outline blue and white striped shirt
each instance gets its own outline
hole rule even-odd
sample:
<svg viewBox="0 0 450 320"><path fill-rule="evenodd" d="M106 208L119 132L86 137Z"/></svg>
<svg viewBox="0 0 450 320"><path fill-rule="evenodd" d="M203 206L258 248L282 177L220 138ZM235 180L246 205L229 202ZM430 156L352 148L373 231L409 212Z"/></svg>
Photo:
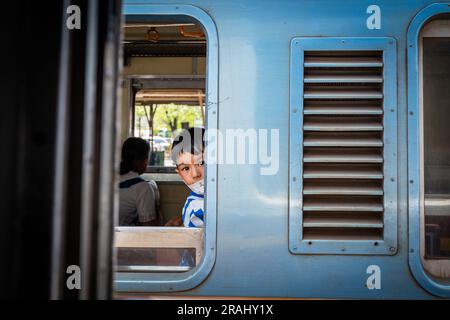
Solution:
<svg viewBox="0 0 450 320"><path fill-rule="evenodd" d="M204 227L204 210L203 212L204 204L204 196L198 194L191 191L186 201L184 206L182 215L183 223L185 227Z"/></svg>

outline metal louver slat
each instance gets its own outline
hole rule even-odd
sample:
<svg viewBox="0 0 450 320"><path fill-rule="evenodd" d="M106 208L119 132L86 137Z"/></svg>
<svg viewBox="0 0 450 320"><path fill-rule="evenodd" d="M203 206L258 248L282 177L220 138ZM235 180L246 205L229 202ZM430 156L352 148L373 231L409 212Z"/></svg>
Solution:
<svg viewBox="0 0 450 320"><path fill-rule="evenodd" d="M304 184L303 194L308 195L365 195L376 196L383 195L383 189L381 183L376 182L372 181L350 181L315 181L311 182L307 181Z"/></svg>
<svg viewBox="0 0 450 320"><path fill-rule="evenodd" d="M350 197L346 198L342 197L338 198L328 197L321 199L317 197L315 197L304 199L303 208L304 211L328 211L351 212L383 212L383 205L378 201L374 198L356 197Z"/></svg>
<svg viewBox="0 0 450 320"><path fill-rule="evenodd" d="M378 67L382 67L383 65L382 59L379 57L350 57L352 58L344 57L334 57L321 56L317 57L305 57L304 68L335 68L342 67L340 68L348 67L369 68Z"/></svg>
<svg viewBox="0 0 450 320"><path fill-rule="evenodd" d="M308 117L308 119L305 119L304 126L304 131L383 131L383 126L377 119L373 119L365 117L364 118L326 117Z"/></svg>
<svg viewBox="0 0 450 320"><path fill-rule="evenodd" d="M303 223L303 227L310 228L383 228L383 222L378 219L323 219L305 218Z"/></svg>
<svg viewBox="0 0 450 320"><path fill-rule="evenodd" d="M382 147L383 145L382 137L376 133L374 134L368 133L354 134L350 134L347 132L342 133L324 132L310 132L304 134L304 146L307 147Z"/></svg>
<svg viewBox="0 0 450 320"><path fill-rule="evenodd" d="M383 99L383 94L377 91L363 90L359 91L343 90L333 90L305 90L304 97L306 99Z"/></svg>
<svg viewBox="0 0 450 320"><path fill-rule="evenodd" d="M314 164L305 165L303 175L303 179L354 179L356 180L363 179L383 180L383 173L381 169L375 165L364 165L346 164L340 165L336 164L332 165Z"/></svg>
<svg viewBox="0 0 450 320"><path fill-rule="evenodd" d="M337 116L349 116L349 115L365 117L370 116L383 115L383 109L378 100L353 100L304 100L305 104L303 110L305 116Z"/></svg>
<svg viewBox="0 0 450 320"><path fill-rule="evenodd" d="M304 77L304 83L325 83L323 84L330 83L382 83L383 80L381 76L361 75L357 75L353 76L349 75L309 75Z"/></svg>
<svg viewBox="0 0 450 320"><path fill-rule="evenodd" d="M307 115L382 115L383 111L380 107L372 106L349 106L345 107L335 106L306 106L304 109L304 114Z"/></svg>
<svg viewBox="0 0 450 320"><path fill-rule="evenodd" d="M376 150L366 149L358 150L358 148L347 148L343 149L335 148L323 148L319 149L311 148L304 151L304 162L307 163L383 163L383 157Z"/></svg>
<svg viewBox="0 0 450 320"><path fill-rule="evenodd" d="M355 139L347 138L330 138L326 139L320 138L306 138L303 146L312 147L381 147L384 143L379 139L363 139L353 138Z"/></svg>

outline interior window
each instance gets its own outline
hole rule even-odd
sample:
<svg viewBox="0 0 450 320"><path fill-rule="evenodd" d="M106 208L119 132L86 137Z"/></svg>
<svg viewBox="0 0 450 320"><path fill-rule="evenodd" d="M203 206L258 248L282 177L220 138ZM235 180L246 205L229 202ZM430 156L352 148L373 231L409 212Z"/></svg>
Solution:
<svg viewBox="0 0 450 320"><path fill-rule="evenodd" d="M134 136L140 137L148 141L150 145L149 172L154 172L151 167L176 167L170 156L170 148L174 138L181 129L188 129L191 127L205 127L204 96L204 88L194 89L143 89L138 91L135 96L134 123ZM188 86L189 80L185 80L186 86Z"/></svg>
<svg viewBox="0 0 450 320"><path fill-rule="evenodd" d="M421 34L421 81L422 125L422 162L423 166L422 205L424 228L424 235L422 243L424 265L428 272L437 277L448 278L450 274L450 269L448 264L450 257L450 129L448 121L450 117L450 63L450 20L436 20L426 25Z"/></svg>
<svg viewBox="0 0 450 320"><path fill-rule="evenodd" d="M424 120L424 155L425 195L426 259L450 258L450 129L449 123L450 115L450 68L450 38L424 38L423 43L423 58L424 72L423 76Z"/></svg>

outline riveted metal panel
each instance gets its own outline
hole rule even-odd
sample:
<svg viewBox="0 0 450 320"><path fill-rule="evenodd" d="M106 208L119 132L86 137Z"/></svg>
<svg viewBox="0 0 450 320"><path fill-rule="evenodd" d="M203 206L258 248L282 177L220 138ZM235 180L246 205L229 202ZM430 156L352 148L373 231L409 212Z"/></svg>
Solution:
<svg viewBox="0 0 450 320"><path fill-rule="evenodd" d="M396 39L387 37L381 38L294 38L291 43L290 158L289 197L289 248L292 253L301 254L347 254L392 255L397 252L397 143L395 138L397 133L397 58ZM365 172L364 178L383 179L382 189L373 188L373 184L368 184L358 192L351 194L354 198L351 202L342 200L339 196L350 196L351 189L345 186L339 189L305 185L305 180L312 172L303 172L303 163L321 165L332 163L338 171L343 168L335 166L353 164L378 164L382 166ZM309 114L307 121L303 119L305 104L307 99L319 99L323 101L327 99L382 99L383 110L377 110L384 115L381 123L365 117L339 118L341 115L332 112L333 118L310 117L310 109L304 114ZM380 68L382 65L382 76L315 76L305 75L304 68L308 67L321 68ZM375 90L312 90L304 88L304 84L323 83L382 83L382 92ZM369 57L354 58L350 61L344 57L305 57L305 52L322 52L356 51L382 51L382 60ZM360 218L343 219L305 217L306 212L360 212ZM334 134L341 132L354 132L353 138L335 136L333 140L322 136L315 140L310 136L309 132L330 132ZM383 140L360 138L358 131L367 132L384 132ZM346 228L356 229L355 236L344 238L341 231ZM331 230L323 228L335 228L336 236L320 236L320 230ZM364 216L371 212L382 212L382 221ZM329 174L331 166L321 173L319 166L315 171L317 176ZM378 203L371 197L383 194L383 204ZM373 235L370 231L378 228L384 230L380 236ZM360 105L356 110L363 110L363 115L377 108L367 109ZM383 151L380 155L372 147L382 147ZM313 195L317 198L302 199L304 195ZM307 235L304 228L315 231ZM356 168L348 167L346 171L351 172ZM381 178L369 173L382 174ZM316 147L304 150L304 147ZM341 175L342 179L350 176ZM369 230L366 235L363 230Z"/></svg>

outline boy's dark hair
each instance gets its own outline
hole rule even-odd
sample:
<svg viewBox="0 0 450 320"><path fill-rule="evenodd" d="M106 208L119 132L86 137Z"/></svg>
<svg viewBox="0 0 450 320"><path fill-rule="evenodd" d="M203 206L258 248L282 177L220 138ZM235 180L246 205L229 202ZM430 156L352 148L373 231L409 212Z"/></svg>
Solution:
<svg viewBox="0 0 450 320"><path fill-rule="evenodd" d="M193 127L189 129L183 129L176 137L173 141L171 150L171 157L175 164L178 158L181 153L190 153L196 155L203 153L204 147L204 137L205 129L198 127Z"/></svg>
<svg viewBox="0 0 450 320"><path fill-rule="evenodd" d="M145 140L141 138L135 137L130 137L123 143L121 155L120 174L122 175L127 173L131 171L136 171L136 160L143 160L148 158L150 149L149 143Z"/></svg>

